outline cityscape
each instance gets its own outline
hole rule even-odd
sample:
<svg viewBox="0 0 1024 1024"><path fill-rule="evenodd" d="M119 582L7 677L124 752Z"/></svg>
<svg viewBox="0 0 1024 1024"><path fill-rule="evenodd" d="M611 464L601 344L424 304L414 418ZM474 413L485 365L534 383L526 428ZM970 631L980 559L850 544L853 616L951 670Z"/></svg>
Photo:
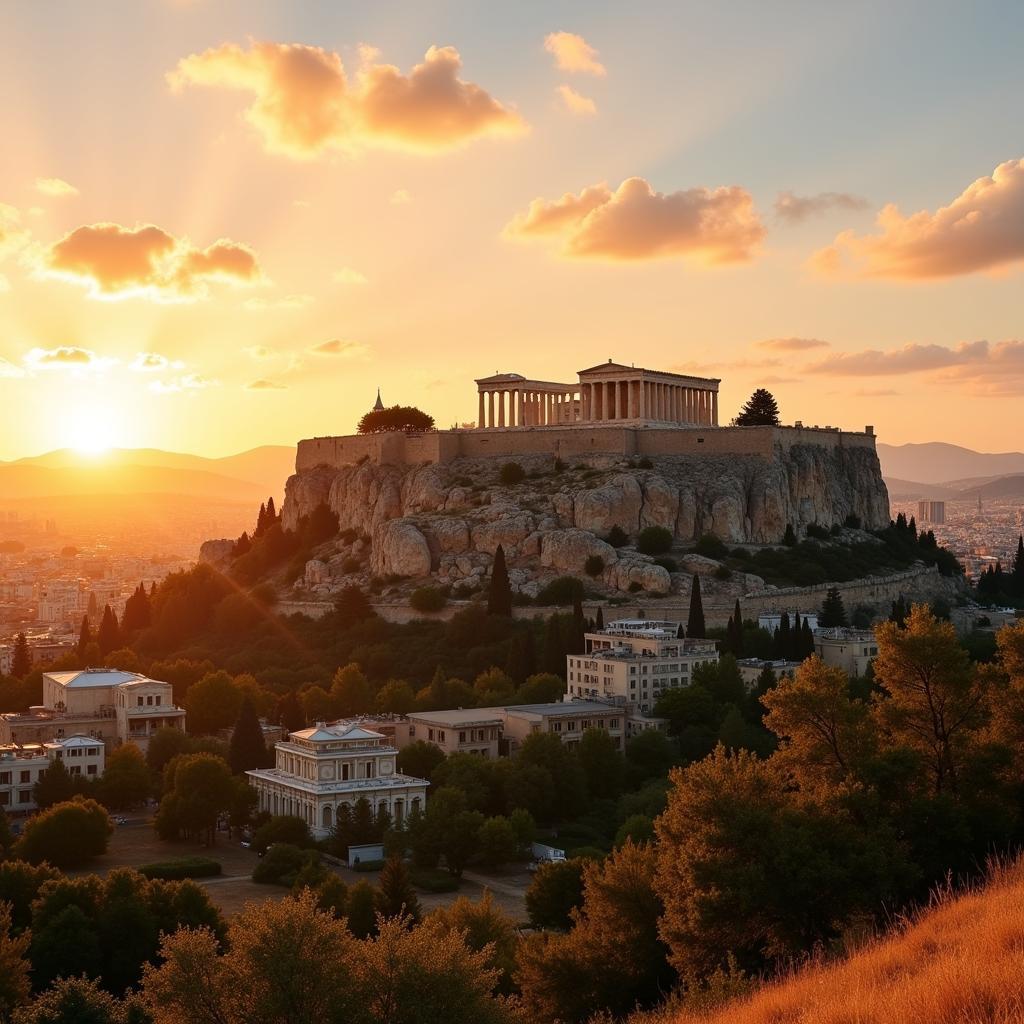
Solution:
<svg viewBox="0 0 1024 1024"><path fill-rule="evenodd" d="M1023 394L1024 157L1019 146L1024 7L1001 0L953 3L598 5L245 3L241 0L55 0L0 6L0 416L0 1024L1024 1024L1024 444L1014 430Z"/></svg>

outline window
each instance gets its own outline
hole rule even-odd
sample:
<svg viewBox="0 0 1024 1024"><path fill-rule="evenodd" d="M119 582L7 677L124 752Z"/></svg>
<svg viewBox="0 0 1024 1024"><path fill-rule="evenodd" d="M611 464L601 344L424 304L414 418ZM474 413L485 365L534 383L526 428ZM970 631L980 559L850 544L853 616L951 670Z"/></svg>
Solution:
<svg viewBox="0 0 1024 1024"><path fill-rule="evenodd" d="M10 770L5 772L0 772L0 785L11 785L11 774Z"/></svg>
<svg viewBox="0 0 1024 1024"><path fill-rule="evenodd" d="M69 773L72 776L77 776L81 775L81 766L75 765L70 768Z"/></svg>
<svg viewBox="0 0 1024 1024"><path fill-rule="evenodd" d="M409 730L409 734L410 738L415 737L416 733L416 726L410 723Z"/></svg>
<svg viewBox="0 0 1024 1024"><path fill-rule="evenodd" d="M19 790L18 799L19 804L26 804L31 802L32 794L31 790Z"/></svg>
<svg viewBox="0 0 1024 1024"><path fill-rule="evenodd" d="M434 730L435 729L432 728L428 729L428 740L433 741L435 737L434 736Z"/></svg>
<svg viewBox="0 0 1024 1024"><path fill-rule="evenodd" d="M97 767L95 764L87 765L87 775L91 776L95 776L97 773Z"/></svg>
<svg viewBox="0 0 1024 1024"><path fill-rule="evenodd" d="M0 806L10 806L11 795L9 791L0 792Z"/></svg>
<svg viewBox="0 0 1024 1024"><path fill-rule="evenodd" d="M152 706L153 704L153 696L151 695L147 695L146 700L146 705L148 706Z"/></svg>
<svg viewBox="0 0 1024 1024"><path fill-rule="evenodd" d="M466 731L459 731L459 742L462 743L466 742Z"/></svg>
<svg viewBox="0 0 1024 1024"><path fill-rule="evenodd" d="M19 780L21 784L28 784L31 780L31 774L29 770L21 770L20 773L20 780Z"/></svg>
<svg viewBox="0 0 1024 1024"><path fill-rule="evenodd" d="M162 697L158 695L154 698L154 702L156 706L161 706L162 701Z"/></svg>
<svg viewBox="0 0 1024 1024"><path fill-rule="evenodd" d="M444 730L439 730L439 741L443 743L446 739L446 734Z"/></svg>
<svg viewBox="0 0 1024 1024"><path fill-rule="evenodd" d="M138 695L137 700L137 706L142 708L143 704L143 697Z"/></svg>

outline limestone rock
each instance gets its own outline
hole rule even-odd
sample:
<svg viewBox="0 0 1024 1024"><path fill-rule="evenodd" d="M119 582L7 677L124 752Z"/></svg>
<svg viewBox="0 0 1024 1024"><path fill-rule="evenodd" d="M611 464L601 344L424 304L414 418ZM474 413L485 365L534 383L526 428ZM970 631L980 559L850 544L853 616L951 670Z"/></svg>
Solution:
<svg viewBox="0 0 1024 1024"><path fill-rule="evenodd" d="M578 574L583 572L586 560L593 555L601 556L606 566L613 564L619 559L615 549L589 532L579 529L567 529L550 532L541 537L540 562L542 566Z"/></svg>
<svg viewBox="0 0 1024 1024"><path fill-rule="evenodd" d="M236 542L230 539L216 539L206 541L201 544L199 556L199 561L205 563L219 567L226 565L230 559Z"/></svg>
<svg viewBox="0 0 1024 1024"><path fill-rule="evenodd" d="M376 575L396 575L404 577L421 577L430 574L432 560L427 539L414 522L407 519L394 519L377 525L373 533L371 567Z"/></svg>
<svg viewBox="0 0 1024 1024"><path fill-rule="evenodd" d="M574 503L574 522L577 527L596 533L606 533L616 524L630 534L638 532L643 496L640 485L635 476L620 473L612 478L606 485L577 493Z"/></svg>
<svg viewBox="0 0 1024 1024"><path fill-rule="evenodd" d="M305 584L307 588L311 588L315 586L329 582L331 574L329 564L317 559L313 559L306 562L304 574Z"/></svg>
<svg viewBox="0 0 1024 1024"><path fill-rule="evenodd" d="M640 527L658 526L675 532L680 502L680 489L670 484L660 476L652 476L643 482L643 502L640 514Z"/></svg>
<svg viewBox="0 0 1024 1024"><path fill-rule="evenodd" d="M456 518L438 518L430 523L430 535L436 539L439 550L443 552L461 553L470 549L470 533L468 525L464 520Z"/></svg>
<svg viewBox="0 0 1024 1024"><path fill-rule="evenodd" d="M608 585L623 591L631 591L637 583L643 592L666 594L670 592L672 584L671 576L665 568L635 557L625 556L605 570L604 579Z"/></svg>

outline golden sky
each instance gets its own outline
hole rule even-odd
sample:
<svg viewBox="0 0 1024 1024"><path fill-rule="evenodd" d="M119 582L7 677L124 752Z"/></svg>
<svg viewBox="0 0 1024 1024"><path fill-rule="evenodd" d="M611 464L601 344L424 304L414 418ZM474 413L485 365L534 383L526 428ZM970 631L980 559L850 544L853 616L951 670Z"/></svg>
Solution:
<svg viewBox="0 0 1024 1024"><path fill-rule="evenodd" d="M943 440L991 451L1024 447L1017 425L1024 389L1024 148L1020 120L1024 7L1015 3L714 4L372 4L117 0L94 4L58 1L0 7L0 409L0 460L70 445L149 446L212 455L350 430L381 388L385 403L419 404L445 426L476 416L474 378L498 371L563 381L604 358L721 377L723 421L760 385L777 394L784 420L875 428L886 442Z"/></svg>

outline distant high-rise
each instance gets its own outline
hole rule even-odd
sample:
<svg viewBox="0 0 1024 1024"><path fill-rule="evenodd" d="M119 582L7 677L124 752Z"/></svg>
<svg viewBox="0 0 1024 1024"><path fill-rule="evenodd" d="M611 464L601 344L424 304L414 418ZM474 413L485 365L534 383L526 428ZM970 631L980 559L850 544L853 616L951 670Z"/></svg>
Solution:
<svg viewBox="0 0 1024 1024"><path fill-rule="evenodd" d="M943 524L945 521L945 501L940 501L923 500L918 502L918 523L928 523L934 525Z"/></svg>

